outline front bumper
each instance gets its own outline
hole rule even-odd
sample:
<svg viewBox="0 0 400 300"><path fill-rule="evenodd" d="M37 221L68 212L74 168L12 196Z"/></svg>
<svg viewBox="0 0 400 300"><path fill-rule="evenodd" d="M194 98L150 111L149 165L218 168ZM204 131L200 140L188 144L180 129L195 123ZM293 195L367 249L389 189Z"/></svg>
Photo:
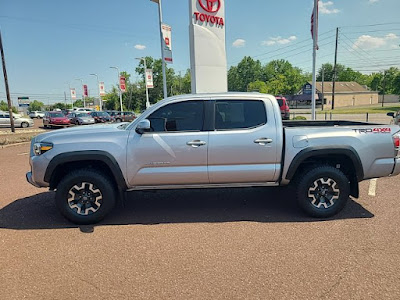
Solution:
<svg viewBox="0 0 400 300"><path fill-rule="evenodd" d="M42 187L40 186L36 183L33 180L32 176L32 172L27 172L26 175L26 179L28 182L29 183L34 186L38 188Z"/></svg>

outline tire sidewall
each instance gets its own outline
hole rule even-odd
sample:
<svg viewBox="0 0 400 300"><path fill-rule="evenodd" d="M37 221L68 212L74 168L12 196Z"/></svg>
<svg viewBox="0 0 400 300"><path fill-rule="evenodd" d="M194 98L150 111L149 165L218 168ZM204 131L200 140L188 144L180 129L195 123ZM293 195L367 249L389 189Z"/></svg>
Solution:
<svg viewBox="0 0 400 300"><path fill-rule="evenodd" d="M329 166L324 167L320 167L312 169L305 173L300 181L298 189L298 201L301 208L310 216L320 218L324 218L332 216L336 214L342 210L346 204L349 198L350 188L349 181L347 177L339 170ZM327 177L333 179L336 183L337 188L339 189L339 197L331 207L327 208L318 208L313 205L308 195L309 189L317 179Z"/></svg>
<svg viewBox="0 0 400 300"><path fill-rule="evenodd" d="M89 224L96 223L103 219L115 206L115 192L114 187L108 178L98 172L92 171L80 170L69 174L60 182L57 188L55 200L58 208L62 215L72 222L79 224ZM101 206L98 211L87 216L79 215L69 207L68 198L69 190L75 185L79 185L83 182L93 183L100 191L103 197Z"/></svg>

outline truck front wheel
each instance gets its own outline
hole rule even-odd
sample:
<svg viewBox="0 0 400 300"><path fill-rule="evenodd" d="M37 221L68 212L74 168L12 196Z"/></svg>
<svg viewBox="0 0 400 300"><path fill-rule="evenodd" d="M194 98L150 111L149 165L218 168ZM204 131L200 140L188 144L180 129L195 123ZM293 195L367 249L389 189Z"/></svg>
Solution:
<svg viewBox="0 0 400 300"><path fill-rule="evenodd" d="M72 222L78 224L90 224L99 222L101 220L114 208L116 200L114 185L107 176L100 172L95 170L81 169L67 174L60 182L57 187L55 200L58 208L62 215Z"/></svg>
<svg viewBox="0 0 400 300"><path fill-rule="evenodd" d="M338 169L328 165L326 166L319 166L305 171L300 175L297 190L298 203L302 210L312 217L323 218L333 216L342 210L348 201L350 189L350 182L346 175Z"/></svg>

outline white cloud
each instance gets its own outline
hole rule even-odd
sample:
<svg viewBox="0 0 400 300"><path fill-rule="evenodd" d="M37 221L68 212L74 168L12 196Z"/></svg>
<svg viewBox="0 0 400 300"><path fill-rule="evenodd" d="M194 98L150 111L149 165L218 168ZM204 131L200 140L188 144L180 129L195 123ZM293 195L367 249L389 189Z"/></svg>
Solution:
<svg viewBox="0 0 400 300"><path fill-rule="evenodd" d="M381 0L369 0L369 3L376 3L380 1Z"/></svg>
<svg viewBox="0 0 400 300"><path fill-rule="evenodd" d="M277 44L284 45L296 40L297 38L296 36L292 35L287 38L283 38L280 36L276 37L272 37L265 41L262 41L262 45L271 46Z"/></svg>
<svg viewBox="0 0 400 300"><path fill-rule="evenodd" d="M374 49L379 48L384 46L388 46L391 47L393 43L394 40L398 40L400 37L393 33L390 33L382 37L375 37L368 35L362 35L359 37L357 39L354 43L352 47L354 49Z"/></svg>
<svg viewBox="0 0 400 300"><path fill-rule="evenodd" d="M240 48L245 46L246 42L244 39L239 39L235 40L232 44L232 46L236 48Z"/></svg>
<svg viewBox="0 0 400 300"><path fill-rule="evenodd" d="M335 4L331 1L323 2L324 1L319 1L319 13L324 14L335 14L340 12L340 10L332 7Z"/></svg>
<svg viewBox="0 0 400 300"><path fill-rule="evenodd" d="M146 46L144 45L138 44L133 47L138 50L142 50L146 49Z"/></svg>

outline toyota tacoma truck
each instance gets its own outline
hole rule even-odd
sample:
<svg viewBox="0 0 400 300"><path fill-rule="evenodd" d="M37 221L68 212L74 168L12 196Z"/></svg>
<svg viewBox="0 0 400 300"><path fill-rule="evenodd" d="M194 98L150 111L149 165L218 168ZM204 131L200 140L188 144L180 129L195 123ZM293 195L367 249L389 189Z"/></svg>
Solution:
<svg viewBox="0 0 400 300"><path fill-rule="evenodd" d="M359 122L339 121L282 121L279 105L274 96L257 93L222 93L177 96L165 99L152 106L131 123L124 123L65 129L40 134L32 140L30 154L31 171L26 174L27 181L37 187L45 187L55 191L55 202L61 214L74 223L85 224L98 222L112 210L118 199L123 199L127 192L135 190L191 188L267 186L286 186L291 184L300 206L309 215L320 218L330 217L342 210L350 196L359 197L358 183L366 179L398 175L400 171L400 127L396 125L379 125Z"/></svg>

